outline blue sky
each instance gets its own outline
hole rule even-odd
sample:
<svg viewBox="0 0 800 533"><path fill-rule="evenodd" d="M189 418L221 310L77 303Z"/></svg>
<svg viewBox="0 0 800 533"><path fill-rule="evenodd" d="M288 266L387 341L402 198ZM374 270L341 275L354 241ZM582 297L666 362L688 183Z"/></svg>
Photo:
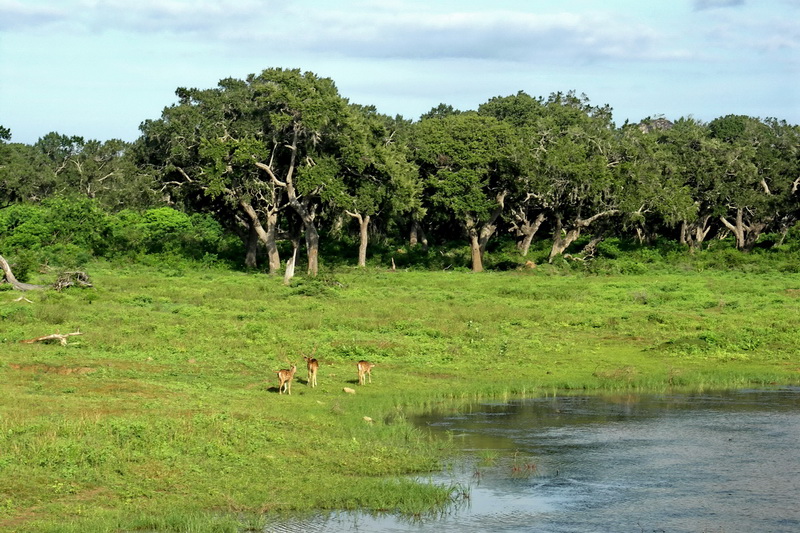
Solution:
<svg viewBox="0 0 800 533"><path fill-rule="evenodd" d="M136 139L141 121L158 118L163 108L175 102L176 87L212 87L225 77L242 78L270 67L300 68L334 80L342 95L356 103L376 106L381 113L414 119L443 102L463 110L475 108L492 97L524 91L536 97L570 89L587 95L593 104L610 104L617 124L656 115L674 119L691 116L704 121L731 114L778 118L800 124L800 0L495 0L491 1L347 0L0 0L0 124L11 129L14 142L32 143L50 131L92 139Z"/></svg>

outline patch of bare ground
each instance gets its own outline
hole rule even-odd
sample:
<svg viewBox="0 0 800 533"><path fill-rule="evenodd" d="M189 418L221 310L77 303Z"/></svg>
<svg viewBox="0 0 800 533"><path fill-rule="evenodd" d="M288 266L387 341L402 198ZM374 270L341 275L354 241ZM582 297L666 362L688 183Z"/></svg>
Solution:
<svg viewBox="0 0 800 533"><path fill-rule="evenodd" d="M96 368L86 367L53 366L42 364L28 364L24 365L20 364L10 363L8 365L11 369L24 372L39 373L50 373L62 375L85 375L96 371Z"/></svg>

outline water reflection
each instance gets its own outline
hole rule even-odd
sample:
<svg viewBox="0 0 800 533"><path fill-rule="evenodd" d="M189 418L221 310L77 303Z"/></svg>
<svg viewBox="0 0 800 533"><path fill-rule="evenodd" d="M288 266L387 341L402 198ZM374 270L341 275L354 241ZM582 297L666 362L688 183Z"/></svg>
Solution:
<svg viewBox="0 0 800 533"><path fill-rule="evenodd" d="M467 413L422 417L417 423L443 436L452 434L469 454L433 480L445 483L459 483L470 487L469 502L436 519L409 521L393 517L346 513L324 516L297 525L302 531L471 532L495 531L602 532L626 531L707 532L769 531L774 532L800 532L800 387L771 391L752 390L721 394L595 397L563 397L527 400L508 404L480 404Z"/></svg>

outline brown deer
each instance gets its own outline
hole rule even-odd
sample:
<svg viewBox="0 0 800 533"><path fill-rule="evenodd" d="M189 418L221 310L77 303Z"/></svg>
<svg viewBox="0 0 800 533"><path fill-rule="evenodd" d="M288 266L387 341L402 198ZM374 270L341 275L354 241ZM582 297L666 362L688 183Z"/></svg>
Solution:
<svg viewBox="0 0 800 533"><path fill-rule="evenodd" d="M293 379L297 369L296 365L292 364L290 370L283 369L275 372L277 375L280 382L279 385L279 394L283 394L284 389L291 396L291 383Z"/></svg>
<svg viewBox="0 0 800 533"><path fill-rule="evenodd" d="M369 383L371 383L371 369L376 365L363 360L362 360L357 363L358 376L359 384L364 385L366 381L365 377L369 377Z"/></svg>
<svg viewBox="0 0 800 533"><path fill-rule="evenodd" d="M317 372L319 367L319 363L317 359L313 357L313 353L311 357L307 356L303 356L303 357L307 364L308 375L307 384L311 386L312 388L317 386Z"/></svg>

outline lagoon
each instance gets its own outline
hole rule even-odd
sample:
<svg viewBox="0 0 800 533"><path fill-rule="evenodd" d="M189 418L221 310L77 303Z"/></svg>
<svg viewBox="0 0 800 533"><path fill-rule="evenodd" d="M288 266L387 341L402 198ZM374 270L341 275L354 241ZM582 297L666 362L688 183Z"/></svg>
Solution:
<svg viewBox="0 0 800 533"><path fill-rule="evenodd" d="M355 513L324 514L266 531L387 532L583 532L800 532L800 387L771 390L745 390L718 393L594 396L561 396L474 405L466 411L429 414L415 421L439 438L454 438L464 454L430 480L460 487L469 496L458 500L453 507L435 516L407 518L381 514Z"/></svg>

